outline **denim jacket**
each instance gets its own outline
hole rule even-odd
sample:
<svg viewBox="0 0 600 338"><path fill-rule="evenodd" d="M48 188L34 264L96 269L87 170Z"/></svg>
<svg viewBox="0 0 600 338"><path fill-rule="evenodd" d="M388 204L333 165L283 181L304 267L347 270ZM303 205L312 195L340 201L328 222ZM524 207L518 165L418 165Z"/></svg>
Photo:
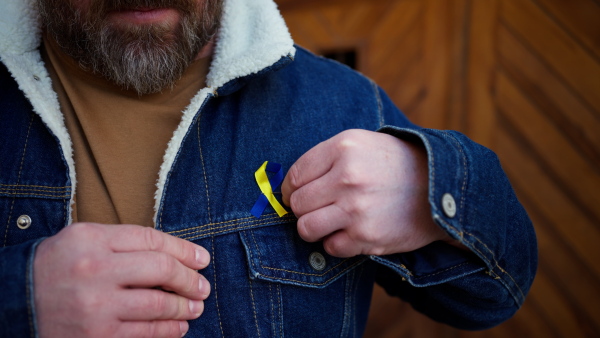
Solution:
<svg viewBox="0 0 600 338"><path fill-rule="evenodd" d="M377 281L389 293L410 302L414 308L437 320L460 328L481 330L506 320L520 307L536 273L537 253L535 234L526 212L519 203L495 155L458 132L426 129L411 124L375 83L348 68L295 47L275 6L270 0L226 0L221 29L206 88L199 92L183 115L181 123L167 149L157 188L155 228L206 247L212 256L211 265L201 272L213 286L211 296L206 300L204 315L190 323L189 336L265 337L270 336L346 337L363 335L373 284ZM260 193L253 174L264 161L278 162L286 169L314 145L350 128L378 131L422 143L427 150L429 165L429 201L433 220L471 251L464 251L438 241L413 252L383 256L332 257L325 252L321 243L306 243L297 235L294 215L279 217L269 205L259 219L249 213ZM71 224L71 206L76 182L71 147L54 92L39 55L39 34L31 0L9 0L0 22L0 211L0 338L37 336L32 277L36 244Z"/></svg>

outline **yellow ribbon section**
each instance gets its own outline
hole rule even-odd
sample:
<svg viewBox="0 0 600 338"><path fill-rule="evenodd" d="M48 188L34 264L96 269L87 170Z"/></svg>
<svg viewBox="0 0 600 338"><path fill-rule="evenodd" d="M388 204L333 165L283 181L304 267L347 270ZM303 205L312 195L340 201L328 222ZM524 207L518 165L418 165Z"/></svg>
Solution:
<svg viewBox="0 0 600 338"><path fill-rule="evenodd" d="M268 161L265 161L261 167L255 172L255 178L258 185L261 191L265 196L268 200L271 205L280 217L284 216L288 213L285 209L277 200L273 193L272 188L270 183L266 172L266 168Z"/></svg>

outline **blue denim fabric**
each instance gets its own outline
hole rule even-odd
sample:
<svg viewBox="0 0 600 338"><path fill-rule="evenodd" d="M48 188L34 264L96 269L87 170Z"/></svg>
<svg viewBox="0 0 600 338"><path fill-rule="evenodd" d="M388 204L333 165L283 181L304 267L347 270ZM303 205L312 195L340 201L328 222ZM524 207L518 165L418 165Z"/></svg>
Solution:
<svg viewBox="0 0 600 338"><path fill-rule="evenodd" d="M195 118L180 148L165 185L156 220L157 229L202 245L212 254L212 263L202 272L214 288L201 318L190 322L189 336L265 337L269 336L360 337L365 327L373 283L378 282L391 294L401 297L434 319L460 328L481 329L495 325L511 316L520 306L531 285L537 265L536 239L530 221L515 196L495 155L457 132L423 129L410 123L375 84L348 68L298 49L295 60L288 57L257 74L229 82L207 98ZM429 156L430 200L432 216L439 225L472 251L468 252L438 242L412 252L387 256L361 256L345 259L328 256L320 243L306 243L298 237L294 216L278 217L269 205L260 218L252 217L250 211L260 192L254 180L254 172L265 160L281 163L286 170L304 153L316 144L350 128L376 130L424 144ZM55 138L43 124L3 66L0 72L0 237L3 243L0 253L0 336L32 336L36 335L31 283L31 264L35 246L39 239L54 234L67 225L71 184L63 156ZM441 201L445 193L452 193L457 203L457 216L447 217L442 210ZM34 221L29 229L21 230L16 225L16 218L24 213ZM326 260L324 269L314 269L309 257L319 252Z"/></svg>

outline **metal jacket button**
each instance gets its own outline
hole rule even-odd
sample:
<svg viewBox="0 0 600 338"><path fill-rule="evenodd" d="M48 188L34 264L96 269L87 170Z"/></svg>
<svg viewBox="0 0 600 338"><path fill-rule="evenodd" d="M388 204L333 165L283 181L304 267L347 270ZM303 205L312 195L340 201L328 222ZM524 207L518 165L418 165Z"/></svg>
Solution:
<svg viewBox="0 0 600 338"><path fill-rule="evenodd" d="M442 200L442 205L444 213L449 217L452 218L455 216L457 211L456 204L455 200L451 194L447 193L443 195Z"/></svg>
<svg viewBox="0 0 600 338"><path fill-rule="evenodd" d="M324 269L326 265L326 261L324 256L320 253L318 252L314 252L310 254L309 258L309 262L312 268L318 271L320 271Z"/></svg>
<svg viewBox="0 0 600 338"><path fill-rule="evenodd" d="M30 227L32 222L30 216L26 215L21 215L17 220L17 226L21 229L26 229Z"/></svg>

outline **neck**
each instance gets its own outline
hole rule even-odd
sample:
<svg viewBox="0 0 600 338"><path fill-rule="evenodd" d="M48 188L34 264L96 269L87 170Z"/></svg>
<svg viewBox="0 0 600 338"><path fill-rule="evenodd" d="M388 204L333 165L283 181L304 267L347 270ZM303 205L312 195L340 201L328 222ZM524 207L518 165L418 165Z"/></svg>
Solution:
<svg viewBox="0 0 600 338"><path fill-rule="evenodd" d="M208 63L207 65L207 69L212 58L214 52L215 44L215 37L213 37L200 51L197 56L196 55L195 61L203 59ZM206 73L205 76L207 75Z"/></svg>

